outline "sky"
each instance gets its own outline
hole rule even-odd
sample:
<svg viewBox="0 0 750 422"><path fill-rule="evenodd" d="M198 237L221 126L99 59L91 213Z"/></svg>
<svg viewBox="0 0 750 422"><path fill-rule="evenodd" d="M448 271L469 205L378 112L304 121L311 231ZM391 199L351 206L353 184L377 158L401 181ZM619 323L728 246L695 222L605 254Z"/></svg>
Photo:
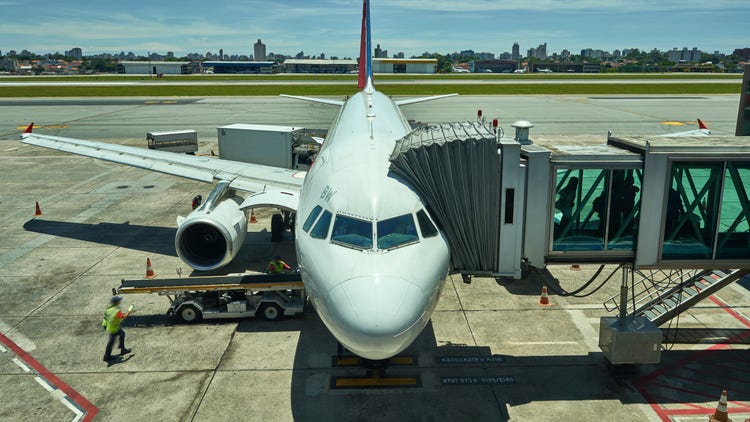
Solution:
<svg viewBox="0 0 750 422"><path fill-rule="evenodd" d="M444 54L465 50L498 54L511 50L512 43L518 42L522 53L546 42L548 54L566 49L577 55L584 47L609 51L629 48L669 50L696 47L706 53L717 51L729 54L735 49L750 47L750 3L746 0L569 0L373 0L371 4L372 41L393 55L401 51L408 57L428 51ZM25 49L39 54L61 52L80 46L84 54L131 52L138 54L174 52L177 57L192 53L219 53L252 55L252 44L261 38L268 53L295 55L301 51L310 56L358 57L362 0L236 0L224 3L207 0L96 1L0 0L0 52Z"/></svg>

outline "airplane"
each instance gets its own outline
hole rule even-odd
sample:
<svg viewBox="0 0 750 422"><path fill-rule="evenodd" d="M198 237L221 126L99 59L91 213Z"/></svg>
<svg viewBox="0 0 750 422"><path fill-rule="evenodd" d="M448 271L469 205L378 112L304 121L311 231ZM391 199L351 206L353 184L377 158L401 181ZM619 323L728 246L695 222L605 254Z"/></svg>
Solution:
<svg viewBox="0 0 750 422"><path fill-rule="evenodd" d="M462 67L452 66L452 72L457 73L468 73L471 72L467 69Z"/></svg>
<svg viewBox="0 0 750 422"><path fill-rule="evenodd" d="M553 73L553 71L552 70L547 68L542 68L544 69L538 69L537 72L544 73Z"/></svg>
<svg viewBox="0 0 750 422"><path fill-rule="evenodd" d="M671 137L692 136L709 136L711 133L706 124L698 117L697 121L699 128L694 130L658 135L658 137Z"/></svg>
<svg viewBox="0 0 750 422"><path fill-rule="evenodd" d="M412 131L399 106L457 95L451 94L394 101L375 89L372 71L369 0L363 0L358 91L345 101L295 96L286 97L339 107L339 112L313 165L307 173L287 169L195 156L33 133L33 122L21 136L22 143L49 148L216 184L204 202L186 217L179 217L175 245L179 257L196 270L212 270L225 266L236 256L245 237L249 210L256 207L273 207L296 213L295 240L300 272L310 299L321 319L341 345L360 357L370 360L383 360L396 355L410 345L426 326L435 308L449 271L449 247L444 233L438 229L420 197L404 182L389 175L389 158L396 141ZM244 199L238 192L251 193Z"/></svg>
<svg viewBox="0 0 750 422"><path fill-rule="evenodd" d="M517 74L525 73L527 72L527 68L519 68L521 69L517 69L512 73L519 73Z"/></svg>

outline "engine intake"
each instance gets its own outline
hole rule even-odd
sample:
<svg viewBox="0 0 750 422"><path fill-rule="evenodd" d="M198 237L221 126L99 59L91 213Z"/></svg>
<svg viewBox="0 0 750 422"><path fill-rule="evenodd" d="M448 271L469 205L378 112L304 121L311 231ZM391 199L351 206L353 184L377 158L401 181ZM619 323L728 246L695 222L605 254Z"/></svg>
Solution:
<svg viewBox="0 0 750 422"><path fill-rule="evenodd" d="M230 263L237 254L243 243L247 232L247 214L239 208L244 199L238 196L233 196L222 200L218 197L211 198L180 222L175 239L175 246L178 256L187 264L197 270L208 271L220 268Z"/></svg>

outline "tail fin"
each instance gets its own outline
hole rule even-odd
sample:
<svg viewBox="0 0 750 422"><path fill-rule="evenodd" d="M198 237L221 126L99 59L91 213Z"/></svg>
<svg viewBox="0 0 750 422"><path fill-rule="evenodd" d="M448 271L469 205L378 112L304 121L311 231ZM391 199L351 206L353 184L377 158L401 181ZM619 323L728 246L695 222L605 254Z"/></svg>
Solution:
<svg viewBox="0 0 750 422"><path fill-rule="evenodd" d="M699 125L699 129L708 129L707 125L699 118L698 117L697 121Z"/></svg>
<svg viewBox="0 0 750 422"><path fill-rule="evenodd" d="M358 88L363 89L370 83L372 83L372 70L371 47L370 24L370 15L369 0L363 0L363 9L361 33L361 38L358 83Z"/></svg>

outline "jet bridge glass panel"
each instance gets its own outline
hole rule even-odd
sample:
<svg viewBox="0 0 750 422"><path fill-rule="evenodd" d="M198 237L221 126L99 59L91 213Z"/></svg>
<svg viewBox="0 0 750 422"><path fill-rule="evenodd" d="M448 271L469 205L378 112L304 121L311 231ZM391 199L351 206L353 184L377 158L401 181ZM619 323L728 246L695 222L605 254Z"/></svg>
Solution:
<svg viewBox="0 0 750 422"><path fill-rule="evenodd" d="M597 251L633 255L639 215L642 169L557 168L553 217L552 252L557 253L580 251L592 252Z"/></svg>
<svg viewBox="0 0 750 422"><path fill-rule="evenodd" d="M662 260L708 259L750 259L750 207L747 190L750 185L750 163L729 162L673 162L671 166L671 176L663 219L663 233Z"/></svg>

